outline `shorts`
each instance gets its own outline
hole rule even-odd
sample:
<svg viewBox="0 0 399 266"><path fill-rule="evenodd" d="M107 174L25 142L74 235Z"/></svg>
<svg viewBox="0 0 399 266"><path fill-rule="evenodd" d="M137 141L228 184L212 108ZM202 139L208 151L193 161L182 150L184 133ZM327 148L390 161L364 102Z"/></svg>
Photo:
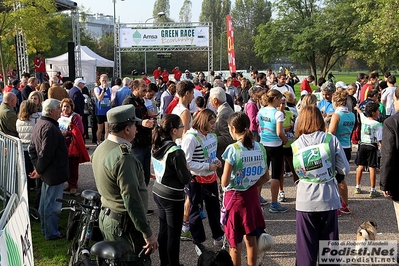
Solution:
<svg viewBox="0 0 399 266"><path fill-rule="evenodd" d="M96 116L97 120L97 124L104 124L102 123L107 122L107 118L106 115L98 115Z"/></svg>
<svg viewBox="0 0 399 266"><path fill-rule="evenodd" d="M224 225L224 229L227 240L231 248L236 248L237 244L241 243L244 235L259 236L266 226L265 223L261 207L259 201L259 195L257 190L257 186L253 186L245 191L226 191L223 201L228 213L226 225Z"/></svg>
<svg viewBox="0 0 399 266"><path fill-rule="evenodd" d="M272 173L271 178L274 179L280 180L282 169L283 164L284 160L283 161L284 155L284 151L283 146L273 147L265 147L267 155L267 164L269 167L271 162L271 167Z"/></svg>
<svg viewBox="0 0 399 266"><path fill-rule="evenodd" d="M378 158L377 152L377 148L378 147L365 144L360 144L359 146L358 161L358 165L372 167L370 168L375 168L377 165L377 156Z"/></svg>
<svg viewBox="0 0 399 266"><path fill-rule="evenodd" d="M351 148L344 148L344 152L346 156L347 161L349 162L351 158L351 154L352 150Z"/></svg>

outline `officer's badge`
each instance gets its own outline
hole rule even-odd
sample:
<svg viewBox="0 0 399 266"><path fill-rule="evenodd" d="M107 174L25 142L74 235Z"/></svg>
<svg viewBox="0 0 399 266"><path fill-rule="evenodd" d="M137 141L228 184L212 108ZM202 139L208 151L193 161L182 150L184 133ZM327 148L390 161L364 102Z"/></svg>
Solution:
<svg viewBox="0 0 399 266"><path fill-rule="evenodd" d="M119 146L122 154L125 155L126 155L130 154L130 150L131 150L127 144L120 144Z"/></svg>

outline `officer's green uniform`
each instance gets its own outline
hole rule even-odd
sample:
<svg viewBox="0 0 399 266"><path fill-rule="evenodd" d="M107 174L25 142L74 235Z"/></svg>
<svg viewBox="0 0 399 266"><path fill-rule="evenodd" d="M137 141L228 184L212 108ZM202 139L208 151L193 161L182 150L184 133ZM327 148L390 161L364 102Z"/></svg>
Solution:
<svg viewBox="0 0 399 266"><path fill-rule="evenodd" d="M128 141L111 134L110 134L107 140L97 147L91 158L95 180L98 191L101 195L102 209L99 218L99 226L106 240L115 240L127 242L132 248L132 252L125 256L122 260L131 262L126 265L151 265L151 260L138 258L139 253L146 244L144 238L148 238L152 236L152 231L148 223L146 216L148 205L148 194L145 182L143 169L141 164L131 151L131 145ZM133 106L122 106L111 109L107 114L107 119L113 123L129 121L123 117L123 110Z"/></svg>

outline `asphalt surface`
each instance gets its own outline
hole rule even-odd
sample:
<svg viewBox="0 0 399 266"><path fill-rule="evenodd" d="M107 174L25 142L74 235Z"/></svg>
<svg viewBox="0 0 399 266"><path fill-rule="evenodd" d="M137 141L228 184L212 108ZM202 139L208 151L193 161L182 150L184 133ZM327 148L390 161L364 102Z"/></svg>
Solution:
<svg viewBox="0 0 399 266"><path fill-rule="evenodd" d="M378 231L377 240L399 240L398 228L392 201L381 196L377 198L369 198L368 193L357 195L353 194L355 187L355 165L351 160L351 173L346 177L349 193L349 206L352 211L353 216L344 214L339 218L339 233L340 240L356 240L356 233L358 226L358 221L361 222L368 220L372 220L376 222ZM289 208L288 212L273 214L268 212L268 204L264 209L264 214L267 232L274 237L276 244L272 250L267 253L258 256L258 265L295 265L296 250L295 199L296 195L295 188L292 178L286 178L284 190L287 198L287 202L283 204ZM80 165L79 186L79 193L85 189L96 189L92 168L90 163L85 163ZM181 241L180 252L180 262L186 266L192 266L197 265L197 255L195 251L194 246L190 241ZM158 229L158 222L156 206L153 201L151 191L154 180L151 180L149 187L149 209L155 210L155 214L148 217L153 230L157 235ZM207 220L205 218L204 222L207 233L207 239L204 245L209 248L216 251L219 250L213 244ZM362 184L363 191L369 191L369 173L363 173ZM262 191L262 196L266 199L270 200L270 184L266 183ZM157 252L152 255L152 265L160 265L158 254ZM96 147L89 140L85 140L91 154ZM247 266L244 247L242 259L242 264ZM377 171L377 191L379 191L379 174ZM353 151L352 160L356 156Z"/></svg>

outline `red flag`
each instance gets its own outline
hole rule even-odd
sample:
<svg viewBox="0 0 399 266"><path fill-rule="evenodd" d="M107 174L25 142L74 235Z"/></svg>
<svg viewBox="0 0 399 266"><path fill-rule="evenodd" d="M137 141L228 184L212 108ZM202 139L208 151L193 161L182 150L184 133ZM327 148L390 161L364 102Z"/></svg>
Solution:
<svg viewBox="0 0 399 266"><path fill-rule="evenodd" d="M234 47L234 30L231 16L227 14L226 19L227 38L227 42L228 58L229 67L230 75L232 72L236 72L235 52Z"/></svg>

